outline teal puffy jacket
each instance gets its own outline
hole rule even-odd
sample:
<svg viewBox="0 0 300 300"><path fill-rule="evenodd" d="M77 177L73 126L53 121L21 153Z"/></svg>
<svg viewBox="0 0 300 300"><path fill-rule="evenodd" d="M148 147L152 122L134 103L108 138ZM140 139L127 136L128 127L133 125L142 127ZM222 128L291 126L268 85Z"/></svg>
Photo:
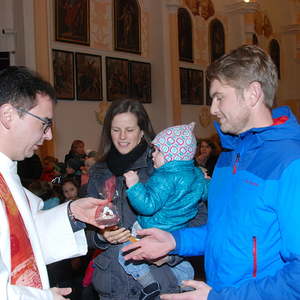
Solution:
<svg viewBox="0 0 300 300"><path fill-rule="evenodd" d="M127 194L131 204L138 214L137 219L142 228L148 228L155 227L167 231L171 231L185 227L189 220L193 219L197 215L199 201L207 199L208 182L204 177L199 168L195 167L193 160L187 161L171 161L166 163L155 171L146 183L138 183L127 190Z"/></svg>

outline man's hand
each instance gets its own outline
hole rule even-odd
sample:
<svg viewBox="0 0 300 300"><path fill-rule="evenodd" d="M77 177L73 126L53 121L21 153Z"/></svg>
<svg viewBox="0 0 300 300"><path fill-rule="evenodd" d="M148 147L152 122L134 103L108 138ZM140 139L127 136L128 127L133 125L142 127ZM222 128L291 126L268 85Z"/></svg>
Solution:
<svg viewBox="0 0 300 300"><path fill-rule="evenodd" d="M208 299L208 295L211 289L212 288L205 283L201 281L187 280L189 281L183 281L184 286L188 286L196 289L193 291L175 294L168 294L160 295L160 298L164 300L206 300Z"/></svg>
<svg viewBox="0 0 300 300"><path fill-rule="evenodd" d="M53 295L53 299L56 300L70 300L70 298L68 298L62 297L68 295L72 292L72 289L70 288L59 288L55 287L50 289Z"/></svg>
<svg viewBox="0 0 300 300"><path fill-rule="evenodd" d="M71 212L75 218L83 222L88 223L99 228L103 229L105 226L100 226L96 223L95 218L96 211L99 206L104 206L110 201L89 197L87 198L82 198L71 202L70 207Z"/></svg>
<svg viewBox="0 0 300 300"><path fill-rule="evenodd" d="M177 246L175 240L171 234L162 230L154 228L150 229L139 230L137 233L140 236L144 236L140 240L136 242L126 246L122 250L123 252L132 251L124 256L125 260L131 260L129 259L138 260L144 260L142 259L150 260L154 260L163 257Z"/></svg>

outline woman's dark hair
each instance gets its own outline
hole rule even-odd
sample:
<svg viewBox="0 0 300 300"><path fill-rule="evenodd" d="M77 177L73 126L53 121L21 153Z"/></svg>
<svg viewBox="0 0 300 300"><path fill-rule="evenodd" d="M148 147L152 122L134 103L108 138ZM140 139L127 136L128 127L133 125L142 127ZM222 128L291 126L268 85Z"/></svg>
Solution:
<svg viewBox="0 0 300 300"><path fill-rule="evenodd" d="M78 181L79 180L77 180L73 177L67 177L65 178L64 178L61 184L61 188L62 187L67 183L70 183L74 185L77 189L79 194L80 185Z"/></svg>
<svg viewBox="0 0 300 300"><path fill-rule="evenodd" d="M99 160L103 162L106 158L108 153L112 147L111 128L112 121L115 116L119 114L128 112L132 113L136 116L138 123L139 128L145 133L143 137L149 144L155 136L153 128L148 115L144 107L140 102L136 100L126 99L121 99L113 101L108 110L105 117L102 131L101 135L101 139L98 154L99 152Z"/></svg>
<svg viewBox="0 0 300 300"><path fill-rule="evenodd" d="M202 142L205 142L211 149L211 151L210 156L217 155L217 148L214 142L208 138L203 138L202 140L201 138L198 142L197 154L196 155L202 154L200 153L201 151L201 146Z"/></svg>
<svg viewBox="0 0 300 300"><path fill-rule="evenodd" d="M85 146L84 142L81 140L74 140L71 145L71 150L69 151L75 152L75 150L78 146L82 145Z"/></svg>

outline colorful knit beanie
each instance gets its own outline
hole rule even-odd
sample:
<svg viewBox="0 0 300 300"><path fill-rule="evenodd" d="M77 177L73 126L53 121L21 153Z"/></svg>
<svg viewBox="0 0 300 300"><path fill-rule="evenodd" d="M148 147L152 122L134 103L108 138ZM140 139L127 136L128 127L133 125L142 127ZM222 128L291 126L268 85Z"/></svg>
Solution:
<svg viewBox="0 0 300 300"><path fill-rule="evenodd" d="M197 145L195 136L194 136L193 131L195 124L194 122L187 125L180 125L168 128L162 131L158 134L156 136L152 142L152 144L156 146L163 154L164 158L167 162L175 160L193 160L196 150L196 145Z"/></svg>

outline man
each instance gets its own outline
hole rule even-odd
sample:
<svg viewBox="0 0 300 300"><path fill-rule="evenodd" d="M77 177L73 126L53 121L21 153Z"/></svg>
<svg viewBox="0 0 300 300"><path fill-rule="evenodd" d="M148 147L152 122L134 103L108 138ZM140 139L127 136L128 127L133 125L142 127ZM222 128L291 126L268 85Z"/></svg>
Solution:
<svg viewBox="0 0 300 300"><path fill-rule="evenodd" d="M208 200L208 223L204 226L176 231L171 234L155 229L143 230L138 233L146 237L135 243L123 248L125 252L134 249L125 259L152 259L163 256L169 252L181 255L205 255L205 266L207 283L194 281L185 282L196 290L184 294L162 295L161 299L235 300L254 299L267 300L300 299L300 236L298 232L300 225L300 186L299 182L300 166L300 128L294 116L286 106L271 110L277 87L277 76L276 69L270 57L256 46L242 46L214 62L208 69L208 78L211 82L210 93L212 100L211 113L218 118L220 124L216 124L224 151L219 158L211 182Z"/></svg>
<svg viewBox="0 0 300 300"><path fill-rule="evenodd" d="M53 262L74 256L84 255L87 250L85 235L83 230L84 224L76 220L80 220L95 225L94 219L96 209L102 201L94 198L85 198L72 202L67 203L47 211L41 211L43 201L22 187L20 180L17 174L17 161L31 157L38 148L46 140L52 139L52 133L51 129L55 96L54 88L36 74L23 67L10 67L0 72L0 218L1 222L0 231L0 300L42 300L59 300L71 292L70 288L50 288L45 264Z"/></svg>

